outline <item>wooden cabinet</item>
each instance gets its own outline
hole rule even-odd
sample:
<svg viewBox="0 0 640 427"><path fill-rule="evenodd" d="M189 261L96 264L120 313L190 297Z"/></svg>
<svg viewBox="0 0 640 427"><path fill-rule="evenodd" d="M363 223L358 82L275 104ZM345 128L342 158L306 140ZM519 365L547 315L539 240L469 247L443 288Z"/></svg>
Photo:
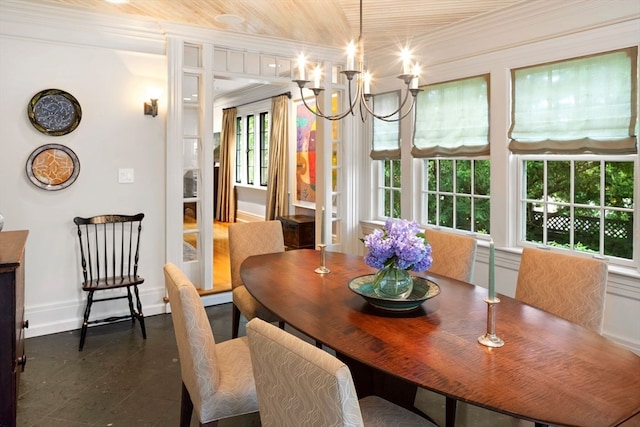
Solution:
<svg viewBox="0 0 640 427"><path fill-rule="evenodd" d="M16 411L20 371L24 370L26 359L24 345L24 328L28 326L24 319L24 254L28 231L6 231L0 233L0 427L16 426Z"/></svg>
<svg viewBox="0 0 640 427"><path fill-rule="evenodd" d="M313 216L299 215L290 215L292 216L277 217L282 222L284 237L284 243L286 247L291 249L314 248L315 246L315 219Z"/></svg>

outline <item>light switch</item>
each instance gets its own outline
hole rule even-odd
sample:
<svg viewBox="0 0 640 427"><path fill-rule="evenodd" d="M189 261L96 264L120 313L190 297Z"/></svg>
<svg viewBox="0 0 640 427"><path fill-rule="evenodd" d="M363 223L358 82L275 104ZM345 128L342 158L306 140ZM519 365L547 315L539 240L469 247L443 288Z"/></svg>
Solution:
<svg viewBox="0 0 640 427"><path fill-rule="evenodd" d="M120 168L118 171L118 182L121 183L133 183L134 181L134 169L132 168Z"/></svg>

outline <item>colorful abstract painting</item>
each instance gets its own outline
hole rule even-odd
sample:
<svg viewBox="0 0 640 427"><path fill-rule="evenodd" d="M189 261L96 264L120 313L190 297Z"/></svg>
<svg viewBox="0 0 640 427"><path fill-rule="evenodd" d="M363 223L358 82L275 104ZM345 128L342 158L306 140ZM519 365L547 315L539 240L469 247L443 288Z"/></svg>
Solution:
<svg viewBox="0 0 640 427"><path fill-rule="evenodd" d="M316 116L306 108L301 101L296 103L296 129L297 133L296 142L296 176L295 203L305 206L309 204L315 204L316 198ZM307 103L311 106L314 104Z"/></svg>

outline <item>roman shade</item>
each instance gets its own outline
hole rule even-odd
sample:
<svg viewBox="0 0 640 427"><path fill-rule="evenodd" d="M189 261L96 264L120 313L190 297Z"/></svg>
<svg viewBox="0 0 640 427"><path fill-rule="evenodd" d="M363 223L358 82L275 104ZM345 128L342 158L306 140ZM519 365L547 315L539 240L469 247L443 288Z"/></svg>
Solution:
<svg viewBox="0 0 640 427"><path fill-rule="evenodd" d="M419 158L428 158L441 156L450 157L466 157L485 156L490 154L489 137L489 104L488 100L489 82L489 74L425 86L417 96L416 115L413 139L412 156Z"/></svg>
<svg viewBox="0 0 640 427"><path fill-rule="evenodd" d="M389 122L377 119L373 119L373 145L370 157L375 160L393 160L400 159L400 132L399 121ZM399 91L394 91L375 95L373 102L373 111L379 115L390 115L399 109Z"/></svg>
<svg viewBox="0 0 640 427"><path fill-rule="evenodd" d="M585 153L606 154L629 154L637 152L637 47L606 53L512 70L512 122L509 134L510 140L509 149L515 154L581 154Z"/></svg>

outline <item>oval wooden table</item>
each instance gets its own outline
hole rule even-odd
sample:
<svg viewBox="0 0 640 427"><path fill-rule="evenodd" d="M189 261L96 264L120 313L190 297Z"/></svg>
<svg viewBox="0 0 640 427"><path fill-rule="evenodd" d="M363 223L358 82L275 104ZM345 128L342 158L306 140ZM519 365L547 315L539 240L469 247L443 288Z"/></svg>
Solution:
<svg viewBox="0 0 640 427"><path fill-rule="evenodd" d="M298 250L250 257L241 265L241 277L247 289L256 299L297 330L324 343L349 363L360 398L371 393L381 394L405 406L412 406L417 385L448 397L527 420L555 425L608 426L640 422L640 356L605 338L582 327L502 295L496 310L496 334L506 342L503 348L491 349L479 344L476 339L486 332L487 320L486 288L430 274L421 274L439 285L441 293L413 311L399 315L378 310L348 288L348 281L357 276L375 272L358 256L326 252L326 265L332 272L323 275L313 272L320 264L320 252L312 250ZM385 377L390 384L381 385Z"/></svg>

